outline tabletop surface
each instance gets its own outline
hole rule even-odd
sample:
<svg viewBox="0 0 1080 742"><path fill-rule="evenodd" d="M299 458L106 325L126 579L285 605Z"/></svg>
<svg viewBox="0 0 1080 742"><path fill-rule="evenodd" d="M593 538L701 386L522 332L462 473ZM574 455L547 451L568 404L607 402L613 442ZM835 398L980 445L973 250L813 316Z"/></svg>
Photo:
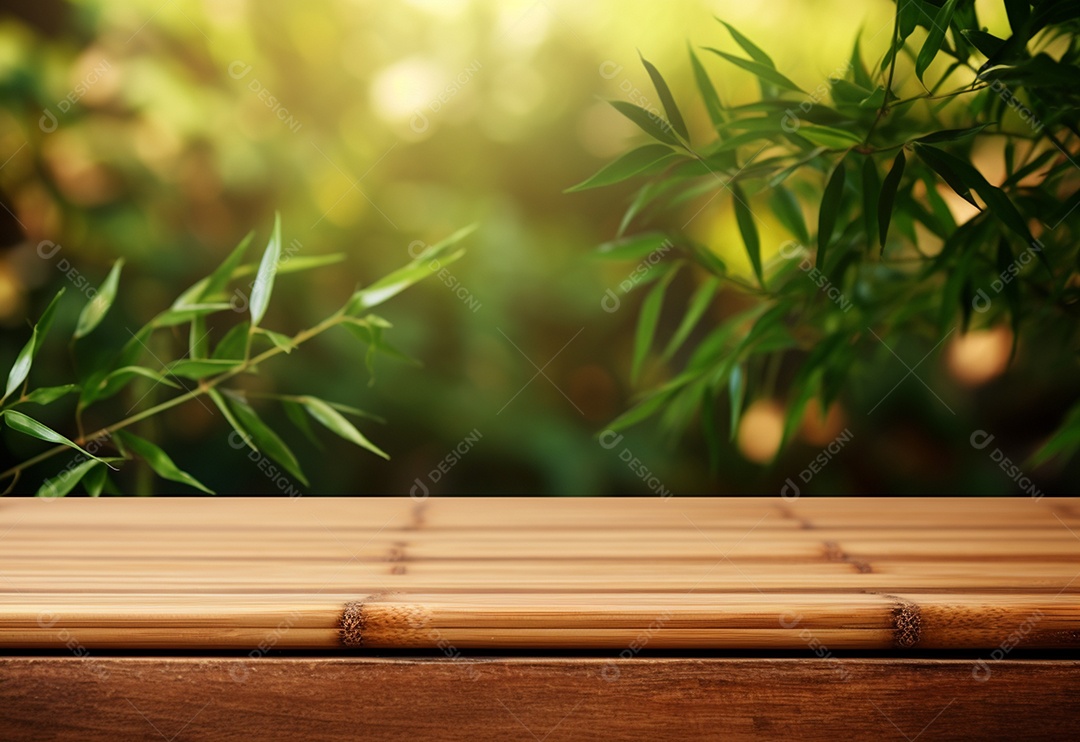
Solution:
<svg viewBox="0 0 1080 742"><path fill-rule="evenodd" d="M0 500L0 648L242 649L247 650L425 648L449 653L471 648L604 649L635 656L647 647L672 649L923 650L1080 647L1080 499L866 498L669 498L665 499L379 498Z"/></svg>

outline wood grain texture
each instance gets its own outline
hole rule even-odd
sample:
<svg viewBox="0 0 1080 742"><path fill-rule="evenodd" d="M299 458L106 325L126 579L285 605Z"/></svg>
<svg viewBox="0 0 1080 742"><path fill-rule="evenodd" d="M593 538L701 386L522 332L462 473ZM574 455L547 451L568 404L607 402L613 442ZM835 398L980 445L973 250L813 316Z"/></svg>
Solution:
<svg viewBox="0 0 1080 742"><path fill-rule="evenodd" d="M529 740L788 739L811 740L1062 740L1080 737L1080 661L989 661L984 679L976 679L971 660L813 659L550 659L492 658L471 662L460 659L296 658L229 659L0 657L0 738L14 740L47 738L61 740L165 739L170 740L331 740L350 739Z"/></svg>
<svg viewBox="0 0 1080 742"><path fill-rule="evenodd" d="M269 640L281 649L431 649L447 643L465 649L623 649L646 636L649 647L676 649L805 649L811 641L835 649L992 649L1008 642L1030 648L1080 648L1080 499L810 498L587 499L367 498L225 499L0 500L0 647L23 648L233 649L248 650Z"/></svg>

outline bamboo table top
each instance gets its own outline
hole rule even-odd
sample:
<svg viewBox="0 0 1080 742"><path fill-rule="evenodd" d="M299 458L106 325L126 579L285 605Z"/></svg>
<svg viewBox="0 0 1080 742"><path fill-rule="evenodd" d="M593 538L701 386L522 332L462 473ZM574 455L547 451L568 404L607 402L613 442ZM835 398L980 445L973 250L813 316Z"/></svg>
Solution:
<svg viewBox="0 0 1080 742"><path fill-rule="evenodd" d="M219 499L0 500L0 648L314 649L425 648L444 651L509 648L615 650L633 656L645 649L861 649L1080 648L1080 499L935 499L744 498L596 499L365 498Z"/></svg>

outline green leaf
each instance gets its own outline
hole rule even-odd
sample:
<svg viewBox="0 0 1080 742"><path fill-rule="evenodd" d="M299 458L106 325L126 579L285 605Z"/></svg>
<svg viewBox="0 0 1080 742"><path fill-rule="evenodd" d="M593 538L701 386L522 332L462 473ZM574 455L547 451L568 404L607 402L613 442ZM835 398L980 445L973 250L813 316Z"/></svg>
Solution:
<svg viewBox="0 0 1080 742"><path fill-rule="evenodd" d="M121 391L127 384L137 377L146 378L157 384L162 384L174 388L180 387L164 375L144 367L134 366L127 366L115 370L109 373L96 383L90 380L84 388L80 403L84 407L94 402L110 398Z"/></svg>
<svg viewBox="0 0 1080 742"><path fill-rule="evenodd" d="M1073 406L1066 417L1058 428L1040 449L1035 452L1029 460L1028 466L1037 467L1056 456L1060 456L1064 459L1071 459L1080 447L1080 403Z"/></svg>
<svg viewBox="0 0 1080 742"><path fill-rule="evenodd" d="M1050 268L1040 244L1034 238L1024 218L1003 190L990 184L980 172L971 164L936 148L916 143L915 148L922 158L926 162L947 182L946 173L957 180L959 187L967 192L971 202L977 206L970 196L970 190L975 190L995 217L1032 247L1049 272ZM950 181L950 186L963 196Z"/></svg>
<svg viewBox="0 0 1080 742"><path fill-rule="evenodd" d="M724 119L723 106L707 72L692 48L688 46L689 53L696 83L709 116L714 128L723 125Z"/></svg>
<svg viewBox="0 0 1080 742"><path fill-rule="evenodd" d="M733 366L729 379L730 421L730 440L734 441L738 431L741 417L746 389L746 378L742 364Z"/></svg>
<svg viewBox="0 0 1080 742"><path fill-rule="evenodd" d="M44 342L46 336L52 324L60 299L65 294L65 289L61 288L50 302L46 309L42 314L38 322L35 327L36 333L36 337L35 344L32 355L35 357L40 350Z"/></svg>
<svg viewBox="0 0 1080 742"><path fill-rule="evenodd" d="M403 267L387 275L369 286L354 293L345 307L345 313L354 316L367 309L382 303L462 257L465 251L459 250L448 254L450 248L474 230L472 226L455 233L446 239L426 250L418 257Z"/></svg>
<svg viewBox="0 0 1080 742"><path fill-rule="evenodd" d="M815 144L832 149L847 149L861 144L862 140L859 136L847 131L831 127L817 125L800 127L798 134Z"/></svg>
<svg viewBox="0 0 1080 742"><path fill-rule="evenodd" d="M423 367L421 362L386 341L383 337L379 326L374 326L368 321L361 319L355 319L342 325L347 330L362 342L369 346L368 353L366 359L369 373L373 374L373 353L378 352L397 360L416 367Z"/></svg>
<svg viewBox="0 0 1080 742"><path fill-rule="evenodd" d="M853 77L856 84L864 88L873 88L873 82L863 61L860 47L862 30L861 28L860 31L856 36L855 42L849 62L853 72Z"/></svg>
<svg viewBox="0 0 1080 742"><path fill-rule="evenodd" d="M790 190L781 184L777 184L774 188L769 200L770 208L784 227L803 245L809 244L810 240L801 205Z"/></svg>
<svg viewBox="0 0 1080 742"><path fill-rule="evenodd" d="M718 55L735 65L755 75L760 79L784 89L804 93L796 84L774 69L759 62L739 58L711 47L704 48Z"/></svg>
<svg viewBox="0 0 1080 742"><path fill-rule="evenodd" d="M636 382L639 376L647 354L652 344L662 308L667 287L677 272L677 269L672 269L652 288L642 304L639 316L635 337L631 375L632 381Z"/></svg>
<svg viewBox="0 0 1080 742"><path fill-rule="evenodd" d="M320 399L308 396L304 396L300 399L305 408L314 419L339 436L387 460L391 457L372 443L364 436L345 418L329 404Z"/></svg>
<svg viewBox="0 0 1080 742"><path fill-rule="evenodd" d="M31 338L21 350L9 372L8 378L4 395L0 400L1 405L28 377L35 356L40 349L52 323L59 301L66 290L61 288L51 301L32 330Z"/></svg>
<svg viewBox="0 0 1080 742"><path fill-rule="evenodd" d="M247 342L250 331L250 322L244 321L232 327L218 343L214 349L211 357L215 360L243 360L247 349Z"/></svg>
<svg viewBox="0 0 1080 742"><path fill-rule="evenodd" d="M755 61L770 68L775 69L775 64L768 54L755 45L746 37L734 28L733 26L719 18L716 19L723 25L724 25L738 45Z"/></svg>
<svg viewBox="0 0 1080 742"><path fill-rule="evenodd" d="M16 391L27 377L32 366L34 350L37 343L38 331L35 327L30 338L19 353L9 373L5 392L3 398L0 398L0 403L7 399L12 393Z"/></svg>
<svg viewBox="0 0 1080 742"><path fill-rule="evenodd" d="M833 233L841 204L845 178L844 158L841 158L835 166L826 186L822 199L819 212L816 265L820 269L824 270L826 263L826 253L828 245Z"/></svg>
<svg viewBox="0 0 1080 742"><path fill-rule="evenodd" d="M889 172L884 179L878 203L878 223L881 251L884 251L887 236L897 191L905 168L906 158L902 148L898 153Z"/></svg>
<svg viewBox="0 0 1080 742"><path fill-rule="evenodd" d="M914 148L916 152L925 163L960 196L973 206L980 208L972 195L970 186L955 169L957 159L947 155L942 151L933 147L915 144Z"/></svg>
<svg viewBox="0 0 1080 742"><path fill-rule="evenodd" d="M760 251L760 241L753 215L747 203L746 196L737 183L733 183L731 187L735 217L752 267L760 285L764 288L765 284Z"/></svg>
<svg viewBox="0 0 1080 742"><path fill-rule="evenodd" d="M268 307L281 254L281 221L279 212L275 212L275 220L272 234L262 257L251 293L250 302L251 321L252 327L256 327L262 320Z"/></svg>
<svg viewBox="0 0 1080 742"><path fill-rule="evenodd" d="M248 445L278 462L286 471L306 486L308 482L300 468L298 461L286 444L260 419L253 408L245 401L236 395L229 394L228 405L232 411L239 426L238 430Z"/></svg>
<svg viewBox="0 0 1080 742"><path fill-rule="evenodd" d="M89 471L82 478L83 485L87 494L91 497L97 497L101 495L106 484L108 468L98 465L95 461L95 466L90 467Z"/></svg>
<svg viewBox="0 0 1080 742"><path fill-rule="evenodd" d="M684 159L667 146L658 144L649 144L627 152L612 162L606 165L593 175L584 181L565 190L566 193L575 192L608 185L620 182L639 174L660 162Z"/></svg>
<svg viewBox="0 0 1080 742"><path fill-rule="evenodd" d="M257 452L259 451L252 436L244 427L230 408L221 392L214 388L210 388L207 393L218 409L221 412L235 432L239 434L241 441L253 450ZM232 444L231 437L230 444Z"/></svg>
<svg viewBox="0 0 1080 742"><path fill-rule="evenodd" d="M976 126L959 129L948 129L935 132L917 138L913 141L926 144L959 140L976 134L992 124L990 122Z"/></svg>
<svg viewBox="0 0 1080 742"><path fill-rule="evenodd" d="M182 483L211 495L216 494L189 474L179 469L165 451L150 441L135 435L127 431L118 431L117 436L121 438L129 450L146 461L153 471L162 478L171 481Z"/></svg>
<svg viewBox="0 0 1080 742"><path fill-rule="evenodd" d="M313 445L321 450L323 446L311 428L309 419L304 408L300 403L290 399L282 399L281 403L286 415L290 420Z"/></svg>
<svg viewBox="0 0 1080 742"><path fill-rule="evenodd" d="M36 420L20 412L13 410L6 410L0 414L12 429L29 436L48 442L64 445L76 450L94 460L103 463L108 463L103 459L95 456L65 437Z"/></svg>
<svg viewBox="0 0 1080 742"><path fill-rule="evenodd" d="M699 286L690 300L687 310L675 333L673 334L661 356L663 360L668 361L682 345L709 307L714 299L721 284L720 279L713 277L709 277Z"/></svg>
<svg viewBox="0 0 1080 742"><path fill-rule="evenodd" d="M1031 14L1031 4L1029 0L1004 0L1004 3L1010 27L1014 35L1025 33L1025 27L1030 20Z"/></svg>
<svg viewBox="0 0 1080 742"><path fill-rule="evenodd" d="M293 340L286 335L261 328L256 328L256 332L267 337L276 347L281 349L287 354L297 347Z"/></svg>
<svg viewBox="0 0 1080 742"><path fill-rule="evenodd" d="M224 291L233 277L234 273L240 264L256 232L252 231L246 235L207 279L203 292L196 299L201 301L208 297Z"/></svg>
<svg viewBox="0 0 1080 742"><path fill-rule="evenodd" d="M225 359L184 359L175 362L168 367L168 373L178 377L197 380L229 371L242 364L243 360Z"/></svg>
<svg viewBox="0 0 1080 742"><path fill-rule="evenodd" d="M174 326L215 313L232 309L230 303L215 302L213 303L205 303L189 304L179 308L171 308L159 313L149 324L155 329Z"/></svg>
<svg viewBox="0 0 1080 742"><path fill-rule="evenodd" d="M82 310L77 321L74 338L79 339L84 337L97 327L111 307L116 297L120 272L125 261L121 258L114 263L109 273L93 297Z"/></svg>
<svg viewBox="0 0 1080 742"><path fill-rule="evenodd" d="M1020 325L1022 310L1019 281L1012 280L1005 283L1003 291L1005 295L1010 314L1011 326L1013 334L1010 356L1010 361L1015 357L1020 333ZM1001 237L998 242L996 257L997 268L999 276L1006 276L1014 261L1013 255L1005 238Z"/></svg>
<svg viewBox="0 0 1080 742"><path fill-rule="evenodd" d="M70 493L75 486L94 469L99 469L103 474L106 470L99 462L92 459L87 459L72 467L64 469L60 473L44 482L36 492L36 497L63 497ZM113 461L118 461L123 459L109 459Z"/></svg>
<svg viewBox="0 0 1080 742"><path fill-rule="evenodd" d="M872 247L874 239L878 236L877 219L881 185L875 163L871 156L866 156L863 163L862 182L863 210L864 224L868 246Z"/></svg>
<svg viewBox="0 0 1080 742"><path fill-rule="evenodd" d="M663 118L629 102L618 100L613 100L608 102L617 110L634 123L646 133L661 142L677 146L678 141L672 132L672 125Z"/></svg>
<svg viewBox="0 0 1080 742"><path fill-rule="evenodd" d="M673 248L673 244L668 236L661 232L645 232L601 244L597 249L596 256L609 260L641 260L669 245L664 253Z"/></svg>
<svg viewBox="0 0 1080 742"><path fill-rule="evenodd" d="M75 384L69 384L57 386L39 388L32 391L26 397L25 402L43 405L49 404L67 395L79 390L79 386Z"/></svg>
<svg viewBox="0 0 1080 742"><path fill-rule="evenodd" d="M918 77L921 81L924 73L938 53L944 40L946 31L949 27L958 0L947 0L938 11L916 60L915 70Z"/></svg>
<svg viewBox="0 0 1080 742"><path fill-rule="evenodd" d="M677 133L689 143L690 139L688 130L681 114L666 82L656 67L645 59L639 51L639 57L651 79L663 106L668 120Z"/></svg>
<svg viewBox="0 0 1080 742"><path fill-rule="evenodd" d="M981 30L971 29L965 29L961 31L963 35L981 54L988 58L994 57L1002 48L1006 41Z"/></svg>

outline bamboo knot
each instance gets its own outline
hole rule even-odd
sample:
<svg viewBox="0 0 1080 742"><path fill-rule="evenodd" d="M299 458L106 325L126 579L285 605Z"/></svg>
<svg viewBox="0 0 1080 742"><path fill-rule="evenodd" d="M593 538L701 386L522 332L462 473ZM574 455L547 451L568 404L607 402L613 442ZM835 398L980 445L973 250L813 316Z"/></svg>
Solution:
<svg viewBox="0 0 1080 742"><path fill-rule="evenodd" d="M893 612L894 632L894 641L897 647L904 648L910 648L917 645L921 637L921 614L917 604L900 598L894 598L897 602Z"/></svg>
<svg viewBox="0 0 1080 742"><path fill-rule="evenodd" d="M359 648L363 646L364 615L362 602L352 601L345 604L339 623L339 634L341 642L344 646L351 648Z"/></svg>

